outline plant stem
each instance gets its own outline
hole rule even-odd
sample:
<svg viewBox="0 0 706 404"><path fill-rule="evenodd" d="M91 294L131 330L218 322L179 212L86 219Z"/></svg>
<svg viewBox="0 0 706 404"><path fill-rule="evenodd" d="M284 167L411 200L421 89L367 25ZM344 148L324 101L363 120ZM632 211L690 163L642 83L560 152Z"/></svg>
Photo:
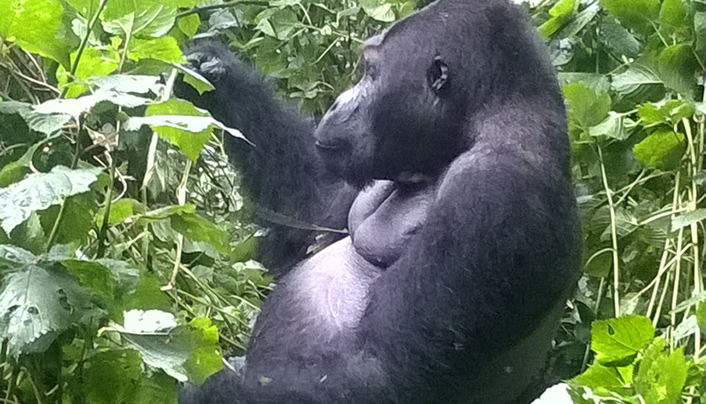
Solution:
<svg viewBox="0 0 706 404"><path fill-rule="evenodd" d="M620 305L619 290L620 274L618 250L617 229L616 223L615 208L613 201L613 195L608 183L606 171L601 148L600 145L597 145L599 159L602 179L608 203L610 215L611 238L613 253L613 290L614 314L615 318L620 316Z"/></svg>

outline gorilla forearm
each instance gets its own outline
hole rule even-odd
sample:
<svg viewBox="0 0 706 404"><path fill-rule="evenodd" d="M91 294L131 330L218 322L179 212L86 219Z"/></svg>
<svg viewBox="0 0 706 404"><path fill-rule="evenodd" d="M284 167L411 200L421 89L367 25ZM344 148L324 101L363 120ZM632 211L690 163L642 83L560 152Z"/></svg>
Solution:
<svg viewBox="0 0 706 404"><path fill-rule="evenodd" d="M226 144L232 162L242 171L244 185L258 203L271 210L303 220L312 219L309 207L316 202L316 163L317 157L310 137L313 130L313 124L275 98L271 86L250 67L235 58L225 46L214 42L195 44L185 51L185 56L195 65L196 69L213 83L215 90L193 98L195 104L210 111L214 117L229 126L240 130L255 146L250 145L238 139L227 137Z"/></svg>
<svg viewBox="0 0 706 404"><path fill-rule="evenodd" d="M272 230L261 247L261 259L268 265L278 267L290 265L303 257L306 246L312 243L314 234L310 229L316 226L339 229L345 228L347 211L357 191L340 180L323 177L319 158L315 151L312 135L313 123L276 98L271 85L249 66L239 60L223 45L213 42L194 44L183 53L197 71L211 81L216 89L199 96L184 86L179 89L183 96L193 100L196 105L210 111L214 117L228 126L240 130L255 146L232 137L226 137L226 147L231 160L242 175L242 184L247 194L258 206L258 214Z"/></svg>

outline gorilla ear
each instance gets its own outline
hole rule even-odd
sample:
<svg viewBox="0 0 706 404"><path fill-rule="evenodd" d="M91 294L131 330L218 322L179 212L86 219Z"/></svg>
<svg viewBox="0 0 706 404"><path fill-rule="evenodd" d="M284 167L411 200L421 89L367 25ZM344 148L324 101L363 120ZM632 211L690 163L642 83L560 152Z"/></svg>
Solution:
<svg viewBox="0 0 706 404"><path fill-rule="evenodd" d="M442 60L440 56L436 56L434 60L429 68L427 72L427 77L428 83L430 87L434 92L434 93L439 94L447 82L448 80L448 67Z"/></svg>

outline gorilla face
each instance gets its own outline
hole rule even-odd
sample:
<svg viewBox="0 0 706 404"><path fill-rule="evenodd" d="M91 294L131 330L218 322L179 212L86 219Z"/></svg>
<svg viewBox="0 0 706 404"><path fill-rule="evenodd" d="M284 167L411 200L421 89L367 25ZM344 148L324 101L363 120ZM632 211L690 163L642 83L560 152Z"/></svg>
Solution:
<svg viewBox="0 0 706 404"><path fill-rule="evenodd" d="M464 104L454 96L454 72L447 63L444 55L437 53L432 44L418 44L412 53L403 30L396 25L384 34L369 39L363 47L361 59L365 73L356 85L340 95L323 118L314 134L317 148L328 170L354 184L362 185L374 179L402 180L420 175L431 174L445 166L461 150L453 144L458 141L459 124Z"/></svg>

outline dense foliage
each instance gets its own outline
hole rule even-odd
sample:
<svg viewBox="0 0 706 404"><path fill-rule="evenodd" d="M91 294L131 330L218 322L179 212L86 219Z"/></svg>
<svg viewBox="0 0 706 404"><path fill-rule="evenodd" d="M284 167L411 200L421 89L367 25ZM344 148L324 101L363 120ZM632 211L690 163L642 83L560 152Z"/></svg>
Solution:
<svg viewBox="0 0 706 404"><path fill-rule="evenodd" d="M254 315L272 280L264 267L249 258L262 230L253 225L247 196L239 193L238 180L223 152L223 136L247 136L212 119L208 113L172 96L174 85L183 79L199 91L209 91L211 85L184 68L180 47L193 38L218 37L276 81L280 93L309 113L320 114L358 76L358 47L364 38L422 5L413 0L235 0L4 0L0 2L0 331L0 394L7 403L175 403L178 382L200 382L223 366L221 348L237 355L243 348ZM706 292L704 288L704 191L706 4L703 0L548 0L526 6L548 46L566 95L573 149L573 171L584 224L585 271L557 336L548 381L568 379L575 403L613 402L646 403L705 402L702 331L706 330Z"/></svg>

